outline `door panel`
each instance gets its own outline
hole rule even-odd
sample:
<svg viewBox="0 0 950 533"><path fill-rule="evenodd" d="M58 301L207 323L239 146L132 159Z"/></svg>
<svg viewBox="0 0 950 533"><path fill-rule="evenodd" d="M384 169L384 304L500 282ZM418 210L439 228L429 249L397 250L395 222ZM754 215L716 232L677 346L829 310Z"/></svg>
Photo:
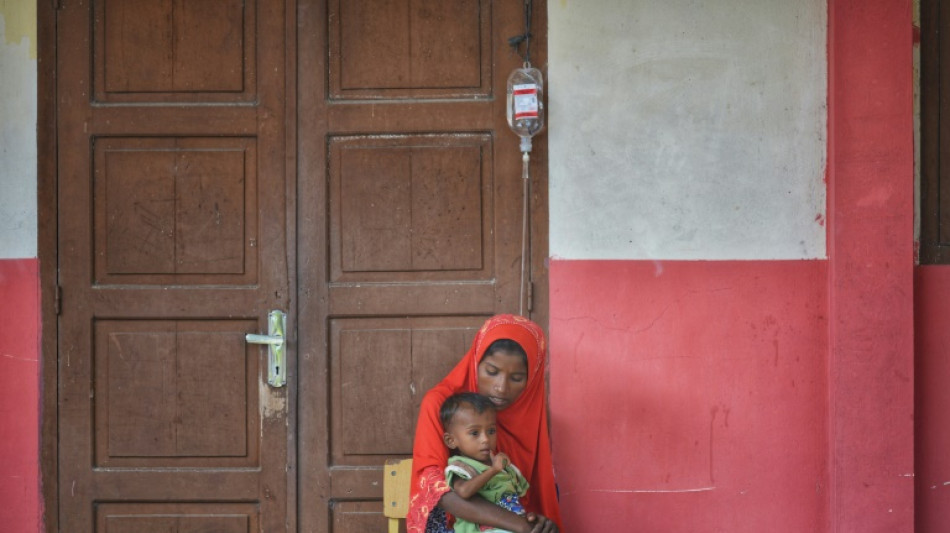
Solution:
<svg viewBox="0 0 950 533"><path fill-rule="evenodd" d="M335 137L330 139L330 200L331 240L330 244L331 282L386 281L478 280L490 282L492 274L493 247L486 237L491 228L492 198L491 167L491 137L486 134L457 134L453 135L404 135Z"/></svg>
<svg viewBox="0 0 950 533"><path fill-rule="evenodd" d="M440 2L436 0L382 0L358 2L330 0L327 6L330 21L325 26L328 37L329 57L328 82L331 100L348 100L404 98L410 97L439 98L488 97L491 93L492 29L491 12L493 3L488 0L458 0L451 2Z"/></svg>
<svg viewBox="0 0 950 533"><path fill-rule="evenodd" d="M477 330L470 318L421 317L405 318L367 318L335 318L331 321L330 364L329 378L331 401L330 417L333 422L330 434L331 462L336 465L381 467L386 458L395 455L411 455L413 436L405 424L414 425L423 392L437 383L456 364L454 350L468 345Z"/></svg>
<svg viewBox="0 0 950 533"><path fill-rule="evenodd" d="M96 343L93 356L95 401L96 464L103 467L213 467L217 466L258 467L259 440L256 434L260 425L257 390L248 387L260 373L257 348L246 348L244 339L233 332L252 331L258 326L254 321L213 320L193 321L97 320L94 335Z"/></svg>
<svg viewBox="0 0 950 533"><path fill-rule="evenodd" d="M94 39L96 49L93 58L95 96L96 102L254 102L257 96L257 50L258 38L257 3L240 0L155 0L148 2L137 2L126 0L105 0L91 3L95 12Z"/></svg>
<svg viewBox="0 0 950 533"><path fill-rule="evenodd" d="M93 149L95 192L94 218L96 226L95 275L99 285L145 284L155 285L178 284L191 285L204 283L245 285L256 281L258 261L255 239L245 239L245 235L257 235L257 195L258 187L256 138L147 137L98 138Z"/></svg>
<svg viewBox="0 0 950 533"><path fill-rule="evenodd" d="M522 62L506 39L523 31L522 5L488 0L302 0L289 4L248 0L97 0L89 3L63 2L57 13L58 279L62 294L58 328L58 520L61 531L256 531L361 532L385 529L381 508L381 466L386 458L410 455L415 418L422 395L453 367L486 317L499 312L518 312L521 305L523 186L517 138L506 129L504 89L508 72ZM266 349L244 344L245 333L265 333L271 308L289 312L288 388L274 389L266 384ZM543 193L532 195L530 278L537 284L543 321L546 212ZM532 188L545 191L543 137L532 155Z"/></svg>
<svg viewBox="0 0 950 533"><path fill-rule="evenodd" d="M97 515L96 530L111 533L203 533L207 532L224 533L243 533L260 531L258 511L253 504L153 504L123 503L121 504L101 504Z"/></svg>
<svg viewBox="0 0 950 533"><path fill-rule="evenodd" d="M346 533L386 530L382 510L382 465L387 458L411 456L414 425L422 395L457 363L486 317L499 312L519 312L521 301L523 186L518 138L508 131L505 115L506 76L523 61L509 46L506 38L523 32L523 5L519 2L415 0L299 0L298 5L298 244L300 297L299 322L300 531ZM533 184L543 191L543 141L532 159Z"/></svg>
<svg viewBox="0 0 950 533"><path fill-rule="evenodd" d="M256 2L240 0L100 0L92 3L64 2L58 13L59 281L63 293L59 327L59 526L62 531L283 531L294 522L294 504L288 496L292 424L287 391L266 386L266 350L245 344L245 333L266 332L268 310L291 308L286 221L289 203L286 184L284 44L287 21L282 6L271 1L260 11Z"/></svg>

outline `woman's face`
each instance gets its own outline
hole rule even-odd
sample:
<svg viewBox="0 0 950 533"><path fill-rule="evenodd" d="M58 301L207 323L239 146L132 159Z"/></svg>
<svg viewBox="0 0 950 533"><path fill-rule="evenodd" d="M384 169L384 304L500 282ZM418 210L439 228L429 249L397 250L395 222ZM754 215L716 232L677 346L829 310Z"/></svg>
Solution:
<svg viewBox="0 0 950 533"><path fill-rule="evenodd" d="M528 375L526 363L522 355L517 353L504 350L497 350L489 354L486 354L478 366L478 392L490 398L498 410L506 409L520 396L527 384Z"/></svg>

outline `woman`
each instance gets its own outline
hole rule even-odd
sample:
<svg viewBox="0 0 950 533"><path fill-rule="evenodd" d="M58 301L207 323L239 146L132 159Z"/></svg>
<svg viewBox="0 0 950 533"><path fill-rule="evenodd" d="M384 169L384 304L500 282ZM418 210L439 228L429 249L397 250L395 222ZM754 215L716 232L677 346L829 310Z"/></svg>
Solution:
<svg viewBox="0 0 950 533"><path fill-rule="evenodd" d="M561 524L551 456L547 420L544 373L546 354L543 332L537 324L523 317L512 315L498 315L487 321L478 332L470 349L448 376L426 394L422 402L414 440L412 485L407 527L409 533L449 532L446 514L461 517L471 522L521 533L557 533ZM448 452L443 441L443 429L439 420L439 409L444 400L455 392L481 392L490 398L498 411L498 449L508 454L530 483L529 494L522 500L529 516L522 517L477 497L466 500L453 493L445 482L444 469L448 459Z"/></svg>

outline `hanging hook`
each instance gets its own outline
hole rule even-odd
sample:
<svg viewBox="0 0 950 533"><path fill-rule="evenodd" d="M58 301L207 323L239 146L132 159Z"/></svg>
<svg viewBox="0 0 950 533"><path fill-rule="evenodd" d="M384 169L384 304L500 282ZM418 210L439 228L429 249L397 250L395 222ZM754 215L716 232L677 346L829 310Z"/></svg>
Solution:
<svg viewBox="0 0 950 533"><path fill-rule="evenodd" d="M533 7L533 0L524 0L524 15L525 19L524 28L524 33L509 38L508 43L522 58L525 65L530 65L530 41L532 36L531 31L531 23ZM522 55L518 49L523 42L525 46L525 50Z"/></svg>

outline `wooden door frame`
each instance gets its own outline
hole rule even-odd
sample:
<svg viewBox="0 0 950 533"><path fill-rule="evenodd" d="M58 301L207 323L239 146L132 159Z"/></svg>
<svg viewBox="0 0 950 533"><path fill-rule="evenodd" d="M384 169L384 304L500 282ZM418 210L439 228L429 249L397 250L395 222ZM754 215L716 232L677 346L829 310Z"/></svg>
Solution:
<svg viewBox="0 0 950 533"><path fill-rule="evenodd" d="M57 384L57 281L58 249L57 174L56 49L57 21L55 3L37 0L37 152L38 156L37 177L38 246L40 298L40 392L40 482L43 502L42 519L46 531L58 532L58 457L57 434L58 409Z"/></svg>
<svg viewBox="0 0 950 533"><path fill-rule="evenodd" d="M57 281L58 259L57 90L57 2L37 1L37 191L40 322L40 479L43 508L42 519L46 532L58 532L58 357L58 286ZM530 221L531 279L534 283L533 306L530 316L547 330L549 314L548 253L548 136L543 132L534 141L533 159L540 161L531 176ZM295 192L297 185L297 85L298 81L297 30L298 6L296 0L287 0L286 42L291 45L286 48L286 127L288 209L287 215L288 263L291 267L289 289L297 292L299 272L297 261L297 211L299 203ZM533 42L538 64L543 70L547 62L547 24L537 24L533 30ZM287 518L294 531L301 513L318 511L294 505L293 516ZM296 442L290 442L288 462L296 470L299 451ZM299 501L298 484L293 477L288 477L288 497ZM298 395L300 385L293 379L288 382L288 393ZM546 21L547 1L541 0L535 6ZM298 417L299 406L292 402L288 416ZM290 369L292 378L298 376L294 357ZM299 316L299 309L289 310L294 318ZM306 474L298 470L297 477ZM292 298L299 305L299 298Z"/></svg>

